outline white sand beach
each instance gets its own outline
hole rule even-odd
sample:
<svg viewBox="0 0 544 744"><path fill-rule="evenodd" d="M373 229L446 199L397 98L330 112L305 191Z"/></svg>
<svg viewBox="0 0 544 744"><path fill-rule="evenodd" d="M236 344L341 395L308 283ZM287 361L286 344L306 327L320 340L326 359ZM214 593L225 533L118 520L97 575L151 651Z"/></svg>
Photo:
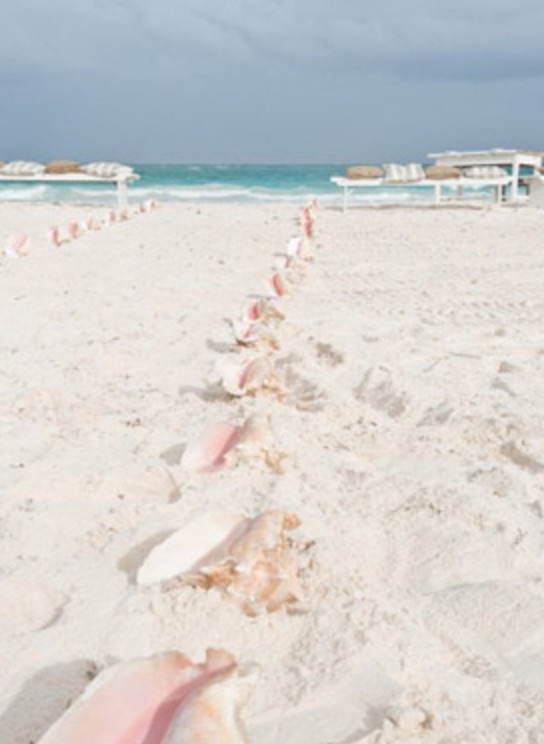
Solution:
<svg viewBox="0 0 544 744"><path fill-rule="evenodd" d="M542 407L544 396L544 212L527 207L318 209L313 261L305 263L300 281L275 303L286 317L272 329L279 345L272 360L288 391L282 399L270 392L234 398L222 391L214 371L219 359L239 355L230 323L250 301L266 292L265 282L290 238L301 234L300 209L292 205L164 205L52 249L45 238L48 227L106 214L97 208L0 204L0 248L13 233L29 233L28 255L18 258L0 257L0 667L0 743L36 743L99 671L116 662L175 649L200 662L208 647L227 649L240 661L258 664L259 674L243 715L252 744L345 744L538 742L544 735L544 437ZM296 513L302 523L291 533L303 596L296 608L249 617L216 589L136 584L136 572L154 545L199 514L218 509L253 516L272 508ZM269 415L273 444L283 455L281 473L258 458L242 458L210 473L187 472L180 463L185 446L213 421L243 422L253 413Z"/></svg>

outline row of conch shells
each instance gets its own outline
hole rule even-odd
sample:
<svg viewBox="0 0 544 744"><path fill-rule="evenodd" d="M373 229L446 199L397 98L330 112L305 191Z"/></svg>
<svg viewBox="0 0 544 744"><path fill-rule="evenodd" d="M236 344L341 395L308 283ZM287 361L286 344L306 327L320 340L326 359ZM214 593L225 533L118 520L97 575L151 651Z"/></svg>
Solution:
<svg viewBox="0 0 544 744"><path fill-rule="evenodd" d="M128 220L131 216L147 212L157 207L157 203L153 200L148 200L137 205L135 209L131 210L127 207L123 207L117 210L112 209L108 211L103 221L101 221L93 217L77 222L73 222L63 226L54 225L47 231L47 239L51 246L56 247L82 236L86 233L93 230L98 230L105 226L119 222Z"/></svg>
<svg viewBox="0 0 544 744"><path fill-rule="evenodd" d="M272 300L284 298L290 291L290 285L295 284L302 278L303 263L311 259L312 255L309 238L307 234L306 237L294 237L289 240L286 248L285 255L280 258L274 271L266 280L264 290L265 296L257 299L244 308L240 318L232 321L232 325L236 342L243 346L250 346L262 351L269 352L277 350L279 346L277 340L270 330L270 324L284 319L283 313L276 306ZM303 211L304 220L312 220L310 206Z"/></svg>
<svg viewBox="0 0 544 744"><path fill-rule="evenodd" d="M258 669L253 665L239 666L231 654L223 650L208 649L205 663L195 664L179 652L171 651L146 658L120 662L102 672L89 684L84 692L39 740L38 744L243 744L248 740L241 718L241 712L255 684Z"/></svg>
<svg viewBox="0 0 544 744"><path fill-rule="evenodd" d="M241 459L261 458L275 473L282 473L281 462L285 455L275 450L270 443L271 436L269 416L254 414L241 424L236 424L228 422L218 422L210 425L196 438L188 443L183 453L180 464L182 468L188 471L197 473L212 472L227 464L232 464Z"/></svg>
<svg viewBox="0 0 544 744"><path fill-rule="evenodd" d="M191 521L153 549L141 566L137 575L137 584L144 585L167 582L170 587L180 584L207 588L215 587L237 602L246 614L253 616L265 611L272 612L285 605L289 607L301 599L301 591L298 579L298 569L285 532L299 526L300 520L296 514L272 509L253 518L222 512L207 512Z"/></svg>
<svg viewBox="0 0 544 744"><path fill-rule="evenodd" d="M100 229L100 223L93 217L84 220L70 223L65 226L54 225L48 230L47 239L51 246L56 247L75 239L92 230L96 230Z"/></svg>

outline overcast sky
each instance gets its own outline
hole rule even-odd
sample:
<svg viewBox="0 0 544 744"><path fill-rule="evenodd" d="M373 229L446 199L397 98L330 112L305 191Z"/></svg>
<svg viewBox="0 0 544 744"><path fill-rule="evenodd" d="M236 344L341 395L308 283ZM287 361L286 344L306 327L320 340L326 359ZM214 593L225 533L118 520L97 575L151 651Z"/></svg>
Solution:
<svg viewBox="0 0 544 744"><path fill-rule="evenodd" d="M352 163L421 160L436 150L502 147L544 149L544 0L12 0L0 0L0 134L0 160L71 158L82 161L110 159L134 162Z"/></svg>

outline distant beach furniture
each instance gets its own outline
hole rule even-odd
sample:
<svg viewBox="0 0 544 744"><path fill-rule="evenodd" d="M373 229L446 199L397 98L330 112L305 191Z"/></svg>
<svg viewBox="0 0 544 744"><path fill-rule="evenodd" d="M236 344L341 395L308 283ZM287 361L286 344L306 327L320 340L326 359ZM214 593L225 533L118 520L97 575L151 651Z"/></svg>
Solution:
<svg viewBox="0 0 544 744"><path fill-rule="evenodd" d="M544 152L528 150L519 150L494 148L490 150L476 151L448 151L427 156L435 160L436 165L445 166L451 166L464 169L479 167L496 167L504 169L511 177L511 185L508 195L508 201L515 202L520 201L521 191L520 186L527 186L528 179L539 178L544 156Z"/></svg>
<svg viewBox="0 0 544 744"><path fill-rule="evenodd" d="M433 189L433 204L440 204L452 191L456 199L462 199L466 190L484 189L492 190L496 203L526 201L536 203L538 197L544 199L544 181L542 177L542 162L544 153L531 151L494 149L495 150L462 152L452 151L429 155L436 163L424 169L422 165L415 163L405 165L387 164L381 168L374 166L355 166L348 168L343 177L332 177L331 181L343 189L343 210L347 209L349 198L354 193L353 189L362 187L369 188L393 189L403 187ZM520 186L527 190L528 196L521 193Z"/></svg>
<svg viewBox="0 0 544 744"><path fill-rule="evenodd" d="M118 206L125 207L128 203L128 184L140 178L130 166L112 162L95 162L81 165L73 161L63 160L55 160L45 165L30 161L14 161L7 163L0 163L0 182L53 183L110 183L116 186Z"/></svg>

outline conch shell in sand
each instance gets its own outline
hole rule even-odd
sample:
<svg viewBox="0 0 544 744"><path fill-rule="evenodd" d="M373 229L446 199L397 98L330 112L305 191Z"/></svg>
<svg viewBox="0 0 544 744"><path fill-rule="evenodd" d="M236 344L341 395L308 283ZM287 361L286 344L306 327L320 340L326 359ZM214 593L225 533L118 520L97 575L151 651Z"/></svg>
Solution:
<svg viewBox="0 0 544 744"><path fill-rule="evenodd" d="M273 297L282 297L288 294L288 289L285 277L281 272L274 272L268 279L266 283L266 287Z"/></svg>
<svg viewBox="0 0 544 744"><path fill-rule="evenodd" d="M256 667L252 666L239 667L231 654L222 650L208 650L204 664L194 664L179 652L166 652L152 657L122 662L102 672L39 741L38 744L194 744L201 742L220 744L242 744L248 742L240 717L240 711L248 698L256 679Z"/></svg>
<svg viewBox="0 0 544 744"><path fill-rule="evenodd" d="M266 445L270 430L270 424L267 416L254 415L248 418L243 424L239 425L226 422L221 422L210 425L199 437L188 443L181 459L181 466L186 470L194 472L212 472L226 464L228 460L232 461L240 457L261 457L274 472L281 473L281 461L285 455Z"/></svg>
<svg viewBox="0 0 544 744"><path fill-rule="evenodd" d="M27 234L14 234L8 238L4 246L3 251L4 255L11 258L15 258L27 255L30 238Z"/></svg>
<svg viewBox="0 0 544 744"><path fill-rule="evenodd" d="M237 344L244 346L250 346L263 351L277 350L279 346L277 339L269 330L261 320L252 321L247 319L233 320L232 325L234 334Z"/></svg>
<svg viewBox="0 0 544 744"><path fill-rule="evenodd" d="M313 257L312 251L309 242L309 240L302 237L294 237L289 240L286 249L286 257L296 262L299 261L310 261Z"/></svg>
<svg viewBox="0 0 544 744"><path fill-rule="evenodd" d="M285 316L278 309L270 299L266 298L259 298L248 305L242 313L242 320L245 321L254 322L258 320L264 323L266 323L271 320L283 320Z"/></svg>
<svg viewBox="0 0 544 744"><path fill-rule="evenodd" d="M195 519L173 534L151 552L138 571L137 582L142 585L171 581L171 586L178 584L196 585L205 588L216 587L234 599L246 614L254 616L263 611L272 612L301 598L301 591L297 576L297 567L285 533L299 525L300 521L297 515L279 510L271 510L251 519L238 514L215 512L206 513Z"/></svg>
<svg viewBox="0 0 544 744"><path fill-rule="evenodd" d="M272 361L267 356L261 356L240 362L229 359L221 359L216 366L216 371L220 378L224 389L231 395L239 397L248 394L253 394L259 390L266 389L275 392L279 395L287 393L274 369Z"/></svg>

